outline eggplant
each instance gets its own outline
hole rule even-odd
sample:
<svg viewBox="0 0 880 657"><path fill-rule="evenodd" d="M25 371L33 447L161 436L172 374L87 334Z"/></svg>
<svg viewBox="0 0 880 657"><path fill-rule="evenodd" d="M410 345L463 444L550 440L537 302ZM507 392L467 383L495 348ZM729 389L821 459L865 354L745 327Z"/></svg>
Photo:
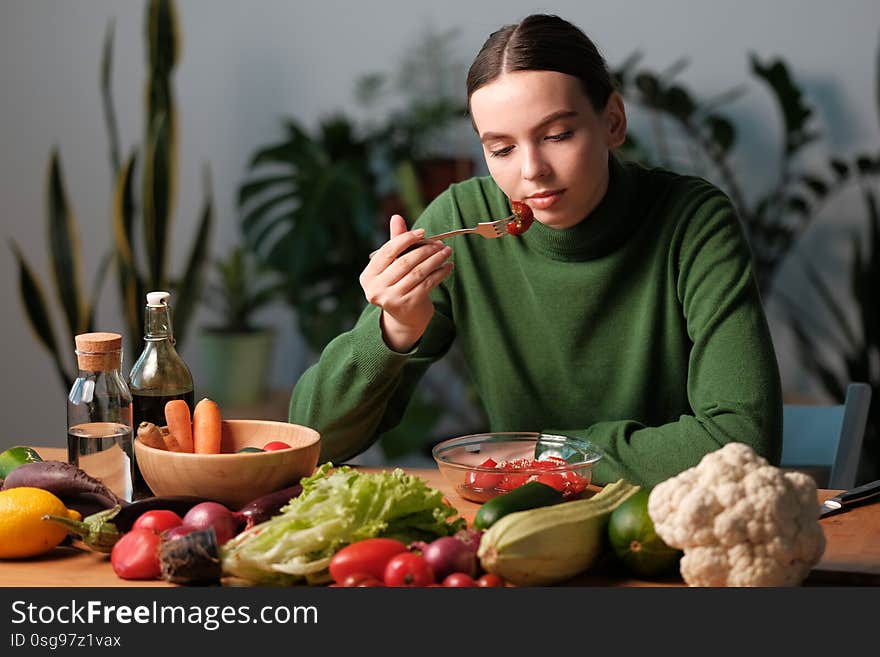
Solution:
<svg viewBox="0 0 880 657"><path fill-rule="evenodd" d="M99 480L91 476L80 468L65 462L50 460L22 464L9 473L3 484L3 490L24 486L44 489L62 499L88 494L92 502L103 505L103 508L107 509L126 504Z"/></svg>
<svg viewBox="0 0 880 657"><path fill-rule="evenodd" d="M301 494L302 488L300 484L295 485L258 497L239 509L238 513L246 519L246 529L265 521L271 517L278 514L280 510L294 498Z"/></svg>

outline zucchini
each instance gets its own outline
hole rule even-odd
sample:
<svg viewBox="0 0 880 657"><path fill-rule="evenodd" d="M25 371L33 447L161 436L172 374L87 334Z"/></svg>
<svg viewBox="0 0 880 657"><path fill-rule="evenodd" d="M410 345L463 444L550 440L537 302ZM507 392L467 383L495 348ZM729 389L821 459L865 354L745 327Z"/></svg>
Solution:
<svg viewBox="0 0 880 657"><path fill-rule="evenodd" d="M544 508L538 508L511 513L502 518L482 535L478 551L481 566L487 571L498 575L512 584L545 586L562 582L588 569L596 562L604 546L609 518L613 510L638 491L639 487L622 479L607 485L592 498L572 501Z"/></svg>
<svg viewBox="0 0 880 657"><path fill-rule="evenodd" d="M473 522L473 529L487 529L504 516L514 512L557 504L565 501L562 493L549 485L536 481L530 481L506 493L497 496L485 502L478 511Z"/></svg>

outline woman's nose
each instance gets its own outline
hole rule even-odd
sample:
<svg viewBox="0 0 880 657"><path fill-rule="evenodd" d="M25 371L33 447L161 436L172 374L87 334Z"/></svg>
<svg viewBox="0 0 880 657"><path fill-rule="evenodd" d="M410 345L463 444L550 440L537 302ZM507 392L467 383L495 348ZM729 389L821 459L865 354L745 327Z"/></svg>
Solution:
<svg viewBox="0 0 880 657"><path fill-rule="evenodd" d="M539 148L535 147L523 148L522 173L522 178L526 180L533 180L546 176L550 169L549 164L543 156Z"/></svg>

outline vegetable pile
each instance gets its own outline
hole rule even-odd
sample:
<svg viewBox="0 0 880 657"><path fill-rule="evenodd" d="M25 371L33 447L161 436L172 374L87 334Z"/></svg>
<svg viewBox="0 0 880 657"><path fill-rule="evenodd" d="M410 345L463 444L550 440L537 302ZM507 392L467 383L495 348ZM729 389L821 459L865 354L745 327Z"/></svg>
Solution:
<svg viewBox="0 0 880 657"><path fill-rule="evenodd" d="M330 581L329 566L333 555L350 543L374 537L393 538L407 544L416 540L428 540L454 534L466 526L463 518L455 518L457 511L443 500L442 494L417 477L396 469L391 472L365 473L343 466L334 470L331 463L323 463L312 476L301 479L302 493L283 508L280 514L243 532L224 545L221 551L223 572L256 584L322 583Z"/></svg>

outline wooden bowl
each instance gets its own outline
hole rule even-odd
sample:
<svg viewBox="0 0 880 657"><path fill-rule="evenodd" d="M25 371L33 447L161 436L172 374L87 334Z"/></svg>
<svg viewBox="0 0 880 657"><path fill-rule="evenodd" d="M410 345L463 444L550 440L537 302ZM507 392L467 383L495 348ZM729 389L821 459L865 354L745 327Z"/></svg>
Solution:
<svg viewBox="0 0 880 657"><path fill-rule="evenodd" d="M224 420L222 424L221 454L200 454L173 452L150 447L135 439L134 444L135 457L145 481L156 496L193 495L220 502L234 510L263 495L297 483L301 477L312 474L317 464L320 448L320 434L312 428L283 422L256 420ZM270 441L280 441L292 446L288 449L262 452L234 453L244 447L262 447Z"/></svg>

